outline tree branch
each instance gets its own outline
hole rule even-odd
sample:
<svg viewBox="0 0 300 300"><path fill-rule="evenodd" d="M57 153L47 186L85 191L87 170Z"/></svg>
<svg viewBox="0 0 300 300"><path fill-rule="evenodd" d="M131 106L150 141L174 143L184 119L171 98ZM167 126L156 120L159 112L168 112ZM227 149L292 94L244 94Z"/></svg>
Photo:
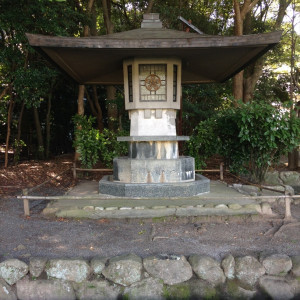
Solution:
<svg viewBox="0 0 300 300"><path fill-rule="evenodd" d="M275 24L275 30L276 30L280 29L284 16L285 16L287 7L291 4L292 0L280 0L279 3L279 8L278 13Z"/></svg>
<svg viewBox="0 0 300 300"><path fill-rule="evenodd" d="M6 95L9 90L10 87L8 86L6 87L5 88L1 93L0 95L0 99L1 99Z"/></svg>
<svg viewBox="0 0 300 300"><path fill-rule="evenodd" d="M244 3L243 7L242 8L240 13L241 15L241 19L244 20L247 13L249 13L254 7L258 2L260 0L254 0L252 3L251 0L245 0Z"/></svg>

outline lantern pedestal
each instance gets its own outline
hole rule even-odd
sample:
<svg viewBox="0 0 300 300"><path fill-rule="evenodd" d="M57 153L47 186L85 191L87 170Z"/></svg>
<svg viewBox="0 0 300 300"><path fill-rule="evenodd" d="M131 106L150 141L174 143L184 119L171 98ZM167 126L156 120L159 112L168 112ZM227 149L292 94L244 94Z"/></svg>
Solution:
<svg viewBox="0 0 300 300"><path fill-rule="evenodd" d="M119 137L117 141L127 141L129 145L129 153L128 157L119 157L114 159L113 164L113 176L105 176L99 183L99 189L102 194L107 194L124 197L169 197L192 196L199 194L210 192L210 180L200 175L195 175L194 158L186 156L179 156L178 151L178 141L187 141L190 137L182 136L130 136L128 137Z"/></svg>
<svg viewBox="0 0 300 300"><path fill-rule="evenodd" d="M172 197L188 197L206 193L210 192L210 180L203 176L198 174L195 175L195 180L186 182L170 183L127 183L116 181L114 181L112 176L105 176L100 180L99 184L99 188L101 193L119 197L126 197L149 198Z"/></svg>

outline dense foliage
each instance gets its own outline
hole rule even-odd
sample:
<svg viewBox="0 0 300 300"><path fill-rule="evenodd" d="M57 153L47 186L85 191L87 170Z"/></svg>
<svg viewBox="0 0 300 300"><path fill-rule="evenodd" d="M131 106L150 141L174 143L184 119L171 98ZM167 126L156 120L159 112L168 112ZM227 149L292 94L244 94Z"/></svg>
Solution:
<svg viewBox="0 0 300 300"><path fill-rule="evenodd" d="M79 159L84 167L91 168L98 162L100 158L104 165L108 167L112 167L113 158L127 154L127 144L123 142L117 142L117 136L122 136L127 134L127 132L121 131L114 132L108 129L104 129L101 133L93 127L95 122L95 118L90 116L90 117L85 116L75 115L73 119L75 126L75 134L74 147L76 147L77 152L79 155Z"/></svg>
<svg viewBox="0 0 300 300"><path fill-rule="evenodd" d="M93 117L89 117L85 116L75 115L73 119L75 124L75 134L74 147L76 147L79 158L83 166L90 169L98 162L99 158L100 143L99 142L100 138L100 134L97 129L93 128L93 124L95 120Z"/></svg>
<svg viewBox="0 0 300 300"><path fill-rule="evenodd" d="M195 156L198 167L202 167L209 156L213 154L218 154L225 158L226 163L230 170L236 173L248 173L252 182L262 182L269 167L274 163L278 162L281 156L287 153L300 144L300 119L292 113L291 117L289 110L278 107L262 102L254 102L252 103L242 104L237 108L230 108L223 111L211 118L202 122L195 128L194 133L189 144L189 150L191 154Z"/></svg>

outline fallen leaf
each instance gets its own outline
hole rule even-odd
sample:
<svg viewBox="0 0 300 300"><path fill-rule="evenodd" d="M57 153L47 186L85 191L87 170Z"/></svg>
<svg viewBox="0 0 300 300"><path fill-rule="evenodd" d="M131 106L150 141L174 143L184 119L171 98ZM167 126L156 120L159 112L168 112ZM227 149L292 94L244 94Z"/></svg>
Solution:
<svg viewBox="0 0 300 300"><path fill-rule="evenodd" d="M100 219L96 222L101 224L105 223L109 223L110 221L107 219Z"/></svg>

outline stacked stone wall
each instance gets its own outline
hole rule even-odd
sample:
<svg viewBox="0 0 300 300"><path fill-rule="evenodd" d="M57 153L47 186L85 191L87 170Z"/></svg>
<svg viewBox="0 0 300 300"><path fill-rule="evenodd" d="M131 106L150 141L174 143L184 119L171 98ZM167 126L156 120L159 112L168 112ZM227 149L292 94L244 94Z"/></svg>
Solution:
<svg viewBox="0 0 300 300"><path fill-rule="evenodd" d="M220 261L205 255L190 255L189 257L164 254L142 258L134 254L129 254L110 258L97 257L89 261L78 259L59 259L31 258L28 264L17 259L4 260L0 264L0 299L45 299L57 300L64 299L184 299L248 299L259 297L263 299L291 299L300 297L300 256L291 257L283 254L275 254L267 256L261 255L257 257L249 256L233 257L230 253Z"/></svg>

